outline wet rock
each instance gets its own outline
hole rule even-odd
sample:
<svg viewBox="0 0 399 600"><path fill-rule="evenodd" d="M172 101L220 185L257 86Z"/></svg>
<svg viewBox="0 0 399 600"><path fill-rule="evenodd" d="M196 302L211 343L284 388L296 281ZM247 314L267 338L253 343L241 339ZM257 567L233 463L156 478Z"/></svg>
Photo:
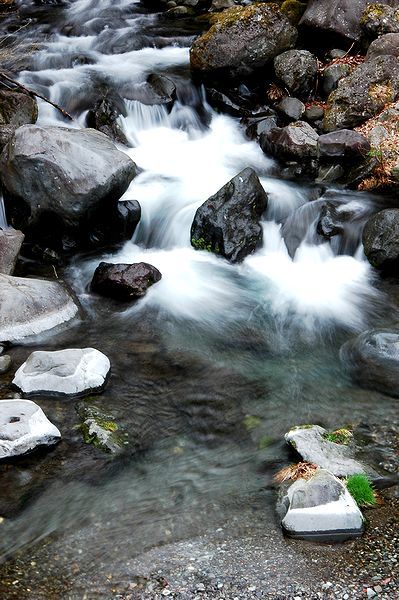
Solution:
<svg viewBox="0 0 399 600"><path fill-rule="evenodd" d="M83 395L101 391L105 386L110 369L109 359L101 352L93 348L69 349L55 351L34 351L17 371L12 383L25 394L41 394Z"/></svg>
<svg viewBox="0 0 399 600"><path fill-rule="evenodd" d="M190 51L190 63L193 71L203 73L217 73L221 71L230 76L236 76L248 74L255 69L263 67L278 55L294 46L297 38L297 30L289 22L286 16L281 13L276 4L268 4L257 3L244 7L235 7L222 12L209 31L194 41Z"/></svg>
<svg viewBox="0 0 399 600"><path fill-rule="evenodd" d="M343 365L353 380L363 387L376 390L394 397L399 397L399 332L382 329L366 331L343 345L340 351L340 358Z"/></svg>
<svg viewBox="0 0 399 600"><path fill-rule="evenodd" d="M207 99L210 105L217 110L229 115L236 117L240 117L244 116L247 111L239 104L234 100L224 93L220 91L213 88L207 88Z"/></svg>
<svg viewBox="0 0 399 600"><path fill-rule="evenodd" d="M60 283L36 279L23 278L0 274L0 340L11 342L17 341L29 336L35 335L53 328L72 319L78 313L78 307L68 293Z"/></svg>
<svg viewBox="0 0 399 600"><path fill-rule="evenodd" d="M255 172L251 168L246 168L225 185L213 196L197 209L191 229L191 245L198 250L206 250L220 255L232 262L240 262L248 255L254 252L262 241L262 228L259 222L261 217L267 206L268 198Z"/></svg>
<svg viewBox="0 0 399 600"><path fill-rule="evenodd" d="M385 209L372 216L367 222L364 229L362 240L365 254L369 261L375 268L383 270L396 270L399 263L399 209Z"/></svg>
<svg viewBox="0 0 399 600"><path fill-rule="evenodd" d="M304 118L308 121L310 122L314 122L322 120L324 116L324 110L321 106L314 105L308 108L307 108L304 114Z"/></svg>
<svg viewBox="0 0 399 600"><path fill-rule="evenodd" d="M13 136L16 128L14 126L10 125L0 125L0 155L5 146L6 146Z"/></svg>
<svg viewBox="0 0 399 600"><path fill-rule="evenodd" d="M38 110L36 100L30 96L26 94L14 91L10 91L0 90L0 125L9 125L17 128L26 124L32 124L36 122L38 114Z"/></svg>
<svg viewBox="0 0 399 600"><path fill-rule="evenodd" d="M1 375L7 372L11 367L12 361L10 356L8 355L3 355L1 356L0 357L0 375Z"/></svg>
<svg viewBox="0 0 399 600"><path fill-rule="evenodd" d="M303 116L305 112L305 106L299 99L291 97L284 97L281 101L277 106L277 110L290 120L296 121L300 120Z"/></svg>
<svg viewBox="0 0 399 600"><path fill-rule="evenodd" d="M327 96L336 89L340 80L349 75L350 71L349 65L343 64L334 64L326 68L323 72L323 93Z"/></svg>
<svg viewBox="0 0 399 600"><path fill-rule="evenodd" d="M354 450L352 446L334 442L327 439L329 433L325 429L317 425L308 425L294 428L285 434L285 439L288 444L296 450L303 460L315 464L324 469L326 469L335 475L342 477L360 473L371 472L370 466L367 468L354 458Z"/></svg>
<svg viewBox="0 0 399 600"><path fill-rule="evenodd" d="M399 33L387 33L389 34L383 35L372 42L369 47L366 56L366 61L375 59L376 57L381 56L389 55L399 57Z"/></svg>
<svg viewBox="0 0 399 600"><path fill-rule="evenodd" d="M352 128L362 123L376 114L388 103L393 102L399 91L399 62L394 56L381 56L364 63L355 69L351 75L340 80L337 89L329 96L323 123L324 130L328 132L345 128Z"/></svg>
<svg viewBox="0 0 399 600"><path fill-rule="evenodd" d="M338 209L343 206L339 203L327 202L321 207L320 218L317 225L317 232L324 237L329 238L344 233L344 225L352 213Z"/></svg>
<svg viewBox="0 0 399 600"><path fill-rule="evenodd" d="M120 200L117 204L115 211L109 214L106 208L98 212L89 234L90 245L96 247L101 247L119 244L131 239L141 218L141 207L137 200Z"/></svg>
<svg viewBox="0 0 399 600"><path fill-rule="evenodd" d="M399 8L388 6L388 3L371 3L365 10L361 18L361 27L368 37L373 39L385 34L394 33L399 33Z"/></svg>
<svg viewBox="0 0 399 600"><path fill-rule="evenodd" d="M60 440L61 436L59 431L48 419L40 407L36 404L28 400L0 400L0 459L6 459L12 457L29 453L41 446L52 446Z"/></svg>
<svg viewBox="0 0 399 600"><path fill-rule="evenodd" d="M212 0L209 12L219 12L231 8L235 6L235 4L234 0Z"/></svg>
<svg viewBox="0 0 399 600"><path fill-rule="evenodd" d="M117 454L125 450L128 444L128 434L121 429L112 416L103 412L96 407L80 403L76 409L82 421L80 427L85 443L90 444L106 452Z"/></svg>
<svg viewBox="0 0 399 600"><path fill-rule="evenodd" d="M307 99L314 88L318 69L318 65L316 57L306 50L289 50L277 56L274 60L274 69L277 77L281 80L284 85L293 95Z"/></svg>
<svg viewBox="0 0 399 600"><path fill-rule="evenodd" d="M0 230L0 273L10 275L13 273L24 238L24 234L20 231L10 229L5 230Z"/></svg>
<svg viewBox="0 0 399 600"><path fill-rule="evenodd" d="M287 507L287 511L282 521L282 526L285 533L291 537L308 540L321 541L336 541L341 542L348 539L359 537L363 532L364 527L362 514L343 482L342 482L327 470L320 469L309 480L299 479L290 486L283 501Z"/></svg>
<svg viewBox="0 0 399 600"><path fill-rule="evenodd" d="M164 105L168 107L171 107L176 98L176 87L174 82L169 78L163 75L153 73L148 76L145 82L128 87L124 87L122 91L124 97L128 99L138 101L146 105Z"/></svg>
<svg viewBox="0 0 399 600"><path fill-rule="evenodd" d="M262 134L260 138L260 146L264 152L283 160L300 160L312 158L317 156L317 142L319 135L307 122L298 121L283 128L276 128L265 134Z"/></svg>
<svg viewBox="0 0 399 600"><path fill-rule="evenodd" d="M107 136L92 129L70 129L62 127L25 125L17 130L0 157L1 178L5 191L6 212L10 223L25 233L28 241L32 239L55 250L66 251L75 247L90 245L90 234L98 216L106 211L110 220L118 211L118 200L136 174L136 166L127 155L119 151Z"/></svg>
<svg viewBox="0 0 399 600"><path fill-rule="evenodd" d="M126 112L121 112L111 98L105 96L105 98L98 100L93 109L88 112L86 123L89 128L93 128L103 133L119 144L129 145L128 141L119 124L118 119L122 113L126 117Z"/></svg>
<svg viewBox="0 0 399 600"><path fill-rule="evenodd" d="M366 158L371 146L367 138L358 132L346 129L341 130L321 135L318 139L318 154L320 158L327 159L336 159L347 163L361 159Z"/></svg>
<svg viewBox="0 0 399 600"><path fill-rule="evenodd" d="M131 301L143 297L151 286L161 280L162 276L160 272L153 266L144 262L131 264L116 264L101 262L94 273L91 285L91 289L98 294L119 300L126 301Z"/></svg>
<svg viewBox="0 0 399 600"><path fill-rule="evenodd" d="M263 119L257 120L247 127L246 131L246 135L251 139L258 140L261 135L269 132L278 126L278 121L276 116L268 116Z"/></svg>

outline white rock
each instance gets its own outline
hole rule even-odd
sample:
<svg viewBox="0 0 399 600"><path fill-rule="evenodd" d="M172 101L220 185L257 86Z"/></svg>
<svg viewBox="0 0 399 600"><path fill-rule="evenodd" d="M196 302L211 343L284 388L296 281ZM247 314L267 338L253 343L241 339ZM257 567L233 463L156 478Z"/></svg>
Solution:
<svg viewBox="0 0 399 600"><path fill-rule="evenodd" d="M26 400L0 400L0 459L2 459L27 453L42 445L52 445L59 441L61 437L59 430L49 421L40 407L32 401Z"/></svg>
<svg viewBox="0 0 399 600"><path fill-rule="evenodd" d="M80 395L103 389L105 385L107 376L110 370L110 361L104 354L94 348L70 349L49 352L45 351L34 351L16 373L13 382L25 394L41 393L55 393L71 395Z"/></svg>
<svg viewBox="0 0 399 600"><path fill-rule="evenodd" d="M71 297L60 283L36 279L14 277L0 273L0 341L7 341L14 342L50 329L73 318L78 313L78 308Z"/></svg>
<svg viewBox="0 0 399 600"><path fill-rule="evenodd" d="M361 512L344 484L331 473L320 468L309 481L302 479L297 480L289 487L284 503L288 508L287 512L282 521L283 528L289 536L302 539L325 540L335 540L340 541L354 537L359 537L363 531L363 517Z"/></svg>

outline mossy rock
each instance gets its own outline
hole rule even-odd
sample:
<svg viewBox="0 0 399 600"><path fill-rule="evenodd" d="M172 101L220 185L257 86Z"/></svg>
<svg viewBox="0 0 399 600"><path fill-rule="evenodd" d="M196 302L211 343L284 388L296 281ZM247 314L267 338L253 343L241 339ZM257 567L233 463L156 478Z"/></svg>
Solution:
<svg viewBox="0 0 399 600"><path fill-rule="evenodd" d="M82 420L79 428L83 436L83 439L86 444L90 444L103 451L115 454L123 451L129 443L128 435L115 421L112 416L103 412L94 406L81 403L75 408Z"/></svg>
<svg viewBox="0 0 399 600"><path fill-rule="evenodd" d="M293 26L297 26L300 20L306 9L306 3L295 0L285 0L282 4L280 9L282 13L286 15L290 22Z"/></svg>

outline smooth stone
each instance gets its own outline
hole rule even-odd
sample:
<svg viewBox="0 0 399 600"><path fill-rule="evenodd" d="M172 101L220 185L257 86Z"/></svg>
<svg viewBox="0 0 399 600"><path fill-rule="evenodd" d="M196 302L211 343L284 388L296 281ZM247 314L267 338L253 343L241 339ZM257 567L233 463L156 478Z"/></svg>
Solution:
<svg viewBox="0 0 399 600"><path fill-rule="evenodd" d="M14 342L44 332L72 319L78 312L78 307L70 295L60 283L36 279L23 278L0 274L0 341L5 342Z"/></svg>
<svg viewBox="0 0 399 600"><path fill-rule="evenodd" d="M302 121L298 121L282 128L276 128L268 132L261 135L259 143L262 149L266 154L270 154L280 160L301 160L317 157L317 142L319 135L314 128L307 123Z"/></svg>
<svg viewBox="0 0 399 600"><path fill-rule="evenodd" d="M6 229L4 230L0 230L0 273L11 275L14 271L21 247L24 240L24 234L20 231L12 229Z"/></svg>
<svg viewBox="0 0 399 600"><path fill-rule="evenodd" d="M364 252L371 265L380 270L391 270L396 271L399 260L399 209L393 208L380 211L371 217L367 222L364 228L362 237Z"/></svg>
<svg viewBox="0 0 399 600"><path fill-rule="evenodd" d="M10 369L12 362L11 357L8 355L1 355L0 358L0 375L4 374L5 373Z"/></svg>
<svg viewBox="0 0 399 600"><path fill-rule="evenodd" d="M25 394L37 394L42 393L72 395L83 395L101 391L105 386L110 369L110 361L104 354L94 348L86 348L82 349L68 349L56 351L34 351L17 371L12 383Z"/></svg>
<svg viewBox="0 0 399 600"><path fill-rule="evenodd" d="M297 121L301 119L305 112L305 105L299 99L291 97L285 97L276 107L278 111L287 117L291 120Z"/></svg>
<svg viewBox="0 0 399 600"><path fill-rule="evenodd" d="M100 295L124 301L131 301L143 297L151 286L161 280L162 275L158 269L148 263L120 264L101 262L94 273L91 285L91 289Z"/></svg>
<svg viewBox="0 0 399 600"><path fill-rule="evenodd" d="M350 69L347 64L334 64L326 68L323 72L323 90L324 94L328 96L332 92L336 89L340 80L349 75Z"/></svg>
<svg viewBox="0 0 399 600"><path fill-rule="evenodd" d="M316 106L312 106L305 110L304 117L307 121L314 122L323 119L324 114L324 110L322 107L315 105Z"/></svg>
<svg viewBox="0 0 399 600"><path fill-rule="evenodd" d="M29 453L41 446L49 446L53 445L59 441L61 437L60 431L50 422L40 407L36 404L28 400L13 400L0 400L0 459L6 459L12 457Z"/></svg>

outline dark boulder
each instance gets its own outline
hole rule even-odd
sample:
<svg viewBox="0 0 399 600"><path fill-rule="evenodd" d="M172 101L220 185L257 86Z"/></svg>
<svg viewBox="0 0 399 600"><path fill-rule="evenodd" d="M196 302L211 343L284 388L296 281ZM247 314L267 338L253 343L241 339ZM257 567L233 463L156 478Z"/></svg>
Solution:
<svg viewBox="0 0 399 600"><path fill-rule="evenodd" d="M55 250L65 250L90 246L90 235L97 222L104 222L103 215L107 214L109 222L118 214L118 201L136 174L136 165L127 155L119 151L108 137L93 129L71 129L49 126L44 127L26 125L18 129L0 157L1 178L5 191L5 204L8 219L12 226L23 231L29 242L42 243Z"/></svg>
<svg viewBox="0 0 399 600"><path fill-rule="evenodd" d="M320 106L316 105L312 105L305 110L304 118L308 121L313 123L314 122L322 120L324 116L324 109Z"/></svg>
<svg viewBox="0 0 399 600"><path fill-rule="evenodd" d="M383 270L397 270L399 263L399 209L386 209L379 212L372 216L366 223L363 233L363 245L365 254L369 261L375 268Z"/></svg>
<svg viewBox="0 0 399 600"><path fill-rule="evenodd" d="M317 157L317 149L318 133L306 122L299 121L282 128L276 128L260 136L260 146L264 152L282 160L301 160Z"/></svg>
<svg viewBox="0 0 399 600"><path fill-rule="evenodd" d="M393 6L388 6L388 2L385 3L371 3L364 11L360 21L362 29L368 37L374 39L382 35L392 33L399 33L399 8L393 7L399 3L393 2Z"/></svg>
<svg viewBox="0 0 399 600"><path fill-rule="evenodd" d="M87 126L103 133L116 142L126 145L129 145L128 141L118 122L118 120L121 115L126 116L126 112L124 108L122 98L122 106L118 107L111 97L105 97L105 98L98 100L93 109L88 112L86 122Z"/></svg>
<svg viewBox="0 0 399 600"><path fill-rule="evenodd" d="M352 216L350 212L338 209L344 205L340 203L330 201L323 204L320 213L320 217L317 226L317 233L328 239L335 236L343 233L345 228L345 222Z"/></svg>
<svg viewBox="0 0 399 600"><path fill-rule="evenodd" d="M300 120L303 116L305 112L305 106L298 98L288 97L283 98L276 108L283 115L289 120L296 121Z"/></svg>
<svg viewBox="0 0 399 600"><path fill-rule="evenodd" d="M96 293L108 297L124 301L130 301L138 299L145 295L149 287L159 281L162 277L161 273L153 266L143 262L131 264L116 264L101 262L95 270L91 284L91 289Z"/></svg>
<svg viewBox="0 0 399 600"><path fill-rule="evenodd" d="M190 52L190 63L193 71L205 74L217 74L221 72L230 76L242 76L250 73L255 69L264 67L278 55L294 46L297 38L297 30L290 23L285 15L281 13L277 4L269 3L255 3L245 7L235 7L224 11L219 15L215 16L215 20L210 30L193 42Z"/></svg>
<svg viewBox="0 0 399 600"><path fill-rule="evenodd" d="M274 69L277 77L281 80L284 85L292 94L301 98L307 99L314 89L315 85L318 68L318 63L316 57L306 50L289 50L277 56L274 60Z"/></svg>
<svg viewBox="0 0 399 600"><path fill-rule="evenodd" d="M378 38L371 43L368 49L366 57L366 61L371 60L379 56L391 55L392 56L399 57L399 33L389 33Z"/></svg>
<svg viewBox="0 0 399 600"><path fill-rule="evenodd" d="M246 134L250 139L257 140L259 139L261 135L269 132L278 126L278 121L276 116L268 116L261 119L256 120L248 126L246 130Z"/></svg>
<svg viewBox="0 0 399 600"><path fill-rule="evenodd" d="M370 150L370 144L366 137L358 132L346 129L341 130L321 135L318 139L318 154L321 159L333 159L348 162L355 161L367 157L367 154Z"/></svg>
<svg viewBox="0 0 399 600"><path fill-rule="evenodd" d="M347 77L341 79L336 90L329 96L323 123L324 130L328 132L345 128L352 128L364 122L378 113L387 104L393 102L399 93L399 61L393 56L380 56L360 65Z"/></svg>
<svg viewBox="0 0 399 600"><path fill-rule="evenodd" d="M336 63L325 68L323 72L323 93L327 96L337 88L339 81L350 74L350 69L349 65L345 64Z"/></svg>
<svg viewBox="0 0 399 600"><path fill-rule="evenodd" d="M377 390L392 396L399 397L399 332L384 330L372 330L364 332L354 339L347 342L343 345L340 351L341 362L353 380L363 387Z"/></svg>
<svg viewBox="0 0 399 600"><path fill-rule="evenodd" d="M254 252L262 242L262 228L259 221L267 206L268 198L255 172L250 168L246 168L224 186L197 209L191 229L191 245L198 250L206 250L220 255L233 262L240 262L248 255Z"/></svg>

